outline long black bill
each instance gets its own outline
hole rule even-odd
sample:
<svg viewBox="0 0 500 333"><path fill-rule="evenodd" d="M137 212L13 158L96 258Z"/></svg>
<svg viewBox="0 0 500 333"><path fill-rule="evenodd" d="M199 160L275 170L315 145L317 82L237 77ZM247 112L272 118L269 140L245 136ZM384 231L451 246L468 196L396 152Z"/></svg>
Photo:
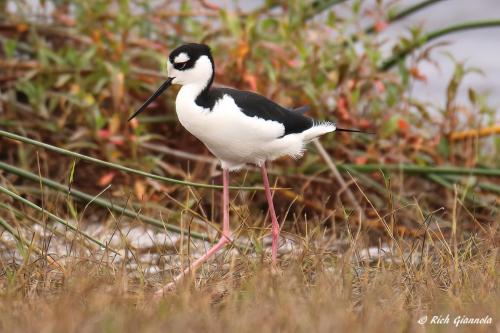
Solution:
<svg viewBox="0 0 500 333"><path fill-rule="evenodd" d="M359 130L353 129L336 128L336 130L334 131L341 132L350 132L355 133L372 134L376 134L372 132L367 132Z"/></svg>
<svg viewBox="0 0 500 333"><path fill-rule="evenodd" d="M133 118L137 116L145 110L151 102L152 102L167 89L170 87L174 78L172 77L166 80L151 97L148 98L144 103L128 120L129 121L133 119Z"/></svg>

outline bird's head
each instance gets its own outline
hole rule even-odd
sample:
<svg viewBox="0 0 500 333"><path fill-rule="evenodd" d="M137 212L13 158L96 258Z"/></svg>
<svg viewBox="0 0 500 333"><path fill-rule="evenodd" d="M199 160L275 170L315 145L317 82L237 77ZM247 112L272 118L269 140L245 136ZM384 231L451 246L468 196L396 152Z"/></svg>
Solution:
<svg viewBox="0 0 500 333"><path fill-rule="evenodd" d="M168 78L160 87L128 120L131 120L147 108L147 106L173 84L185 85L192 84L197 84L203 87L208 87L212 84L214 76L214 63L210 49L207 45L203 44L189 43L176 48L169 54L167 66L168 74Z"/></svg>
<svg viewBox="0 0 500 333"><path fill-rule="evenodd" d="M174 84L185 85L194 83L196 84L205 85L209 83L213 77L214 73L214 64L210 49L207 45L202 44L188 43L177 48L170 53L167 66L169 78L173 78L172 83Z"/></svg>

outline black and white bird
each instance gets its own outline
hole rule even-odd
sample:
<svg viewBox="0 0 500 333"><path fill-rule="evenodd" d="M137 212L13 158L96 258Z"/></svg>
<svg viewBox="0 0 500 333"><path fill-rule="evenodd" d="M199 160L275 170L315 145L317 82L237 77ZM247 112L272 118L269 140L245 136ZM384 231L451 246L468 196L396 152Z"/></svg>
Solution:
<svg viewBox="0 0 500 333"><path fill-rule="evenodd" d="M129 119L130 120L146 109L148 105L174 83L182 86L177 95L176 102L176 113L181 124L193 135L203 142L207 147L220 161L223 172L223 230L220 240L203 256L194 262L158 293L171 288L187 273L195 269L227 244L231 238L229 223L229 171L239 170L248 163L260 166L272 223L272 264L276 265L279 233L279 227L274 208L265 163L283 156L298 158L303 155L306 143L322 135L337 130L334 123L316 121L302 114L303 107L292 111L256 93L226 88L212 87L215 71L215 65L210 49L207 45L190 43L181 46L172 51L167 59L168 78L160 87Z"/></svg>

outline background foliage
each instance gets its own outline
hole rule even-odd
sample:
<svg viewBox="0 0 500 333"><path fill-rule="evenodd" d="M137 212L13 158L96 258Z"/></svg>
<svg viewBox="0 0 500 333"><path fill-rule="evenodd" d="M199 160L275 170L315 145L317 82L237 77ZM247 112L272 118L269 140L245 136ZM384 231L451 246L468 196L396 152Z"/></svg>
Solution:
<svg viewBox="0 0 500 333"><path fill-rule="evenodd" d="M387 43L379 34L392 23L440 1L432 0L404 8L398 2L376 1L368 7L364 1L265 1L249 11L204 1L148 1L140 0L40 1L14 0L0 3L0 187L0 224L14 237L13 242L4 242L4 254L21 253L25 263L3 264L6 281L2 290L31 290L33 279L20 279L20 269L40 255L48 266L62 261L47 255L49 246L32 226L35 220L59 239L68 240L50 221L76 226L84 236L72 240L88 248L85 237L95 242L104 238L90 235L89 226L101 225L114 232L121 224L142 221L177 233L189 226L193 239L214 236L218 219L218 191L187 185L174 179L206 184L220 184L220 174L209 152L177 122L174 105L176 89L172 89L138 119L127 123L127 118L166 77L166 55L183 42L204 42L213 49L217 73L215 83L258 92L290 108L309 104L311 117L336 121L339 127L361 129L374 135L337 133L326 136L300 160L281 159L271 165L276 186L275 201L283 228L303 240L303 256L293 271L309 272L328 269L313 258L323 241L345 244L334 250L354 256L359 246L383 248L387 244L399 261L406 296L415 296L413 287L431 275L438 289L421 294L419 301L439 294L439 289L466 288L457 272L465 259L484 261L485 268L475 261L469 272L495 270L490 260L496 250L499 193L498 114L483 95L470 88L468 105L458 102L457 92L464 77L482 70L468 67L458 59L447 89L445 106L433 105L417 100L409 92L413 84L427 80L418 67L424 62L433 62L432 53L445 43L435 39L456 31L500 25L499 21L462 22L435 32L416 27L404 32L389 54L383 50ZM264 197L259 190L239 190L232 194L233 227L259 251L265 249L266 209ZM415 243L421 244L422 256L445 271L427 270L419 276L410 267ZM244 172L232 175L233 185L259 186L259 176L251 166ZM360 279L346 290L348 305L363 298L351 297L353 291L368 280ZM151 285L143 266L138 265L139 285ZM426 236L433 240L431 249L424 251ZM405 311L417 305L400 300ZM301 279L286 285L292 289L303 283ZM267 289L256 294L265 303ZM189 242L180 243L181 255L185 246L189 255ZM256 292L248 286L234 293ZM331 264L331 252L322 259ZM154 248L147 251L163 253L163 248ZM46 277L46 283L63 283Z"/></svg>

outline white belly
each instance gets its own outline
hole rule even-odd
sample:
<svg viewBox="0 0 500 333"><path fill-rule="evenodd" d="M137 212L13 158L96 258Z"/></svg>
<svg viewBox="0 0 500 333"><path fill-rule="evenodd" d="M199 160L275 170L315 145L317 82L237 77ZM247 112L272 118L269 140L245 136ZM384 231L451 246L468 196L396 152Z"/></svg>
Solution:
<svg viewBox="0 0 500 333"><path fill-rule="evenodd" d="M194 99L189 97L187 93L183 92L184 86L179 93L176 100L176 111L180 122L188 131L203 142L207 147L222 163L223 168L237 169L248 163L261 164L267 160L271 160L284 155L299 155L302 151L303 143L299 134L294 134L281 138L284 132L284 126L277 122L247 116L239 110L231 97L225 96L215 105L212 111L203 108L194 103Z"/></svg>

